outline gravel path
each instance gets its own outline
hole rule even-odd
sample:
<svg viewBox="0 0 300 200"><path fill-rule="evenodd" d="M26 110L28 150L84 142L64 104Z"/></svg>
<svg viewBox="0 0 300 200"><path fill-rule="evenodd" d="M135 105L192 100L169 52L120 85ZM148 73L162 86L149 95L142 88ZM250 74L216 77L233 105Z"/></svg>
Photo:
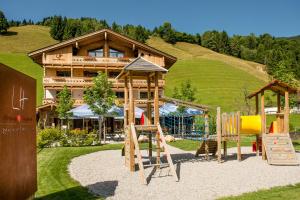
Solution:
<svg viewBox="0 0 300 200"><path fill-rule="evenodd" d="M171 156L176 164L176 168L180 178L180 182L176 182L173 177L167 175L170 173L168 168L156 172L152 177L148 186L141 185L138 172L129 172L124 165L124 159L121 155L121 151L102 151L74 158L69 166L69 171L72 177L77 180L84 186L88 187L90 191L110 199L148 199L152 198L168 200L197 199L214 199L220 197L231 195L238 195L243 193L272 187L298 183L300 182L300 166L272 166L261 160L261 157L257 157L252 154L249 156L244 154L242 162L237 162L234 153L235 149L228 149L229 159L225 162L219 165L216 160L207 161L202 158L194 158L194 152L188 152L180 150L176 148L170 147ZM246 147L241 149L243 153L251 152L250 148ZM146 177L151 173L152 167L146 170ZM143 155L148 154L144 150ZM300 152L298 156L300 159Z"/></svg>

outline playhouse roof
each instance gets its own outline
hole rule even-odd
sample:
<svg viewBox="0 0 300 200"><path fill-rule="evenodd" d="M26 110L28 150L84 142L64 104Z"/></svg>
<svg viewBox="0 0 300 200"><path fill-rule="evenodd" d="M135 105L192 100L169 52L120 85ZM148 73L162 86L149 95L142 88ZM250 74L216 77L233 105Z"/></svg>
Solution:
<svg viewBox="0 0 300 200"><path fill-rule="evenodd" d="M290 93L288 94L296 94L297 92L297 88L292 87L285 83L278 80L273 80L273 81L269 83L257 91L249 95L248 98L251 98L261 93L266 90L270 90L276 93L282 94L283 96L286 91Z"/></svg>
<svg viewBox="0 0 300 200"><path fill-rule="evenodd" d="M130 63L124 67L120 73L116 78L117 79L119 79L123 77L126 73L127 72L131 71L135 73L143 73L160 72L168 72L168 70L156 64L149 61L142 57L138 57Z"/></svg>

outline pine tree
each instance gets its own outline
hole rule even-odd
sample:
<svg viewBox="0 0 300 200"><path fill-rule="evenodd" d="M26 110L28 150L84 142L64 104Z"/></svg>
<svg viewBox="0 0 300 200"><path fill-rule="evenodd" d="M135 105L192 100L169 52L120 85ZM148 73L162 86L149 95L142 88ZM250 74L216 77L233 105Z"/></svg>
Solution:
<svg viewBox="0 0 300 200"><path fill-rule="evenodd" d="M64 32L65 27L67 22L66 23L67 19L65 17L64 19L60 16L54 16L52 20L50 32L50 35L56 40L62 41L63 40Z"/></svg>
<svg viewBox="0 0 300 200"><path fill-rule="evenodd" d="M9 25L5 16L3 12L0 10L0 34L2 33L6 33L8 28L9 28Z"/></svg>

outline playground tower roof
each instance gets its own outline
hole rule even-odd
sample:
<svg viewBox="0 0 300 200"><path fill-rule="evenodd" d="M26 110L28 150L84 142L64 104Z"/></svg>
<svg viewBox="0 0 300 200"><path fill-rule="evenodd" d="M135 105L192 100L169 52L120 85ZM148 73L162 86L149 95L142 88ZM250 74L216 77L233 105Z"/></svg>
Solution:
<svg viewBox="0 0 300 200"><path fill-rule="evenodd" d="M284 96L284 94L286 91L290 94L297 94L297 88L292 87L285 83L281 82L278 80L273 80L273 81L263 87L257 91L249 95L248 98L252 98L252 97L256 96L266 90L270 90L274 92Z"/></svg>

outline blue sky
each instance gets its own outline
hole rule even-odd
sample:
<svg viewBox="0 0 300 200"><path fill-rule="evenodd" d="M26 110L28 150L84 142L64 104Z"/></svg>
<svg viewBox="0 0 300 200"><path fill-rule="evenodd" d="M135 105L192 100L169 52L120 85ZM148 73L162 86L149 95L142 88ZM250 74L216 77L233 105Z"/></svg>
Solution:
<svg viewBox="0 0 300 200"><path fill-rule="evenodd" d="M114 21L120 24L140 24L152 29L166 21L170 21L176 30L192 33L202 33L207 30L226 30L230 35L235 34L239 34L243 35L251 33L260 34L267 32L275 36L287 36L300 35L300 1L294 0L255 0L251 1L235 0L197 0L134 0L38 0L0 0L0 9L3 10L7 18L21 20L25 18L36 21L41 19L46 16L59 15L70 17L94 17L100 19L105 19L110 23Z"/></svg>

